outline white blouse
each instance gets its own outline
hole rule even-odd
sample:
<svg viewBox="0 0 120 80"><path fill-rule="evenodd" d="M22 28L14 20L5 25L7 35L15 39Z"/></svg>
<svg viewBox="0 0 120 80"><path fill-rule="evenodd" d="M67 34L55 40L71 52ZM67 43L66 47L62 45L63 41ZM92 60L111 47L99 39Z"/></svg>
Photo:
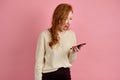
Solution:
<svg viewBox="0 0 120 80"><path fill-rule="evenodd" d="M55 71L59 68L62 67L70 67L72 66L72 62L75 60L77 55L76 56L76 52L75 54L72 49L69 49L76 45L76 37L74 32L70 30L68 30L64 32L60 32L58 33L60 38L59 44L55 45L52 49L49 45L49 43L51 39L50 32L47 30L46 30L42 32L41 33L38 38L37 46L36 51L35 66L35 80L42 80L42 73L45 73Z"/></svg>

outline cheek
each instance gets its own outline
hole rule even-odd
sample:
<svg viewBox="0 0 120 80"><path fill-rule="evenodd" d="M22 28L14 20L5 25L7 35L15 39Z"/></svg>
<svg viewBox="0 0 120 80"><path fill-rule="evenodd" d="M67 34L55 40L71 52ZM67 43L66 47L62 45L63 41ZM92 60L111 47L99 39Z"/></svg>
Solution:
<svg viewBox="0 0 120 80"><path fill-rule="evenodd" d="M66 20L65 23L69 23L69 20Z"/></svg>
<svg viewBox="0 0 120 80"><path fill-rule="evenodd" d="M69 23L70 24L72 20L66 20L65 23Z"/></svg>
<svg viewBox="0 0 120 80"><path fill-rule="evenodd" d="M66 19L65 23L69 22L67 21Z"/></svg>

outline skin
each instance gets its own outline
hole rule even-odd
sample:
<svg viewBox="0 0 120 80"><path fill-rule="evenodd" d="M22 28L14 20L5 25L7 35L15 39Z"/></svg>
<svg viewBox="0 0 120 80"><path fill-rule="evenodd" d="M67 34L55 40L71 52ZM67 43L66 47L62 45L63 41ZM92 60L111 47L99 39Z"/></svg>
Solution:
<svg viewBox="0 0 120 80"><path fill-rule="evenodd" d="M73 15L72 11L70 11L68 17L65 22L65 25L61 27L62 32L65 32L68 28L69 30L70 23L71 25L72 17L72 13ZM74 52L79 52L80 49L77 48L77 46L73 46L72 48Z"/></svg>

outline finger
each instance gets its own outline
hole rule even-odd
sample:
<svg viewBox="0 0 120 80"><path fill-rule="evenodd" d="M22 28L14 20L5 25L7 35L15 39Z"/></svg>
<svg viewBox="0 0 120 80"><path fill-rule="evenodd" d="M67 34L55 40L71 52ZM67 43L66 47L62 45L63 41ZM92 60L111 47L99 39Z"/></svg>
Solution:
<svg viewBox="0 0 120 80"><path fill-rule="evenodd" d="M76 47L73 48L75 52L78 52L80 50Z"/></svg>
<svg viewBox="0 0 120 80"><path fill-rule="evenodd" d="M77 48L75 48L76 52L78 52L80 50Z"/></svg>
<svg viewBox="0 0 120 80"><path fill-rule="evenodd" d="M79 52L78 46L77 48L76 46L76 51Z"/></svg>
<svg viewBox="0 0 120 80"><path fill-rule="evenodd" d="M74 47L73 49L74 53L76 51Z"/></svg>
<svg viewBox="0 0 120 80"><path fill-rule="evenodd" d="M76 48L74 47L73 46L73 51L76 52Z"/></svg>

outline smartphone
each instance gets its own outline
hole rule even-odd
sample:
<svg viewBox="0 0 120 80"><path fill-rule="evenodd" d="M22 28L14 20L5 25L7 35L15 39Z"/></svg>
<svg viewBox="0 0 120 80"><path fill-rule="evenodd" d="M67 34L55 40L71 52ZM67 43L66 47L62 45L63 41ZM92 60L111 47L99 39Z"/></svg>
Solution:
<svg viewBox="0 0 120 80"><path fill-rule="evenodd" d="M76 46L78 47L76 48L80 49L81 46L86 45L86 43L82 43ZM71 47L70 49L72 49Z"/></svg>
<svg viewBox="0 0 120 80"><path fill-rule="evenodd" d="M80 49L81 46L86 45L86 43L82 43L76 46L78 47L76 48Z"/></svg>

